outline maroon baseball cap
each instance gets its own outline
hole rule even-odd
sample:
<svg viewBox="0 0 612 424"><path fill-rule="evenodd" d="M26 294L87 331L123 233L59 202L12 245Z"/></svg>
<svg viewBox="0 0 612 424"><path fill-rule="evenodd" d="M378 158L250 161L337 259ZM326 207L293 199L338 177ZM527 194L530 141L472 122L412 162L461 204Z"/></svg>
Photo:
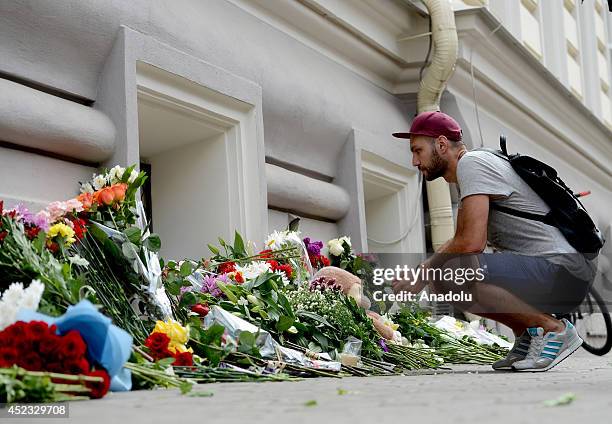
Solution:
<svg viewBox="0 0 612 424"><path fill-rule="evenodd" d="M399 138L410 139L411 135L420 135L432 137L438 137L442 135L448 139L454 141L461 141L462 137L462 131L460 125L450 116L444 113L437 111L432 111L428 112L422 112L415 117L411 125L410 131L407 133L393 133L394 137Z"/></svg>

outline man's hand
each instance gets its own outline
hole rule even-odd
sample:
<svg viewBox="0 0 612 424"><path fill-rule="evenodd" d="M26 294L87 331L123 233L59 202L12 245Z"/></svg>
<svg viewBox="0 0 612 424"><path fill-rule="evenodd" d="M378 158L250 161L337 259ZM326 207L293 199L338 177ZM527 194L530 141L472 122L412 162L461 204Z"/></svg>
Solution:
<svg viewBox="0 0 612 424"><path fill-rule="evenodd" d="M422 291L424 287L429 283L422 278L415 281L409 280L394 280L392 283L392 288L394 293L406 292L410 293L417 294ZM418 266L424 271L420 275L424 276L429 265L429 261L427 260Z"/></svg>

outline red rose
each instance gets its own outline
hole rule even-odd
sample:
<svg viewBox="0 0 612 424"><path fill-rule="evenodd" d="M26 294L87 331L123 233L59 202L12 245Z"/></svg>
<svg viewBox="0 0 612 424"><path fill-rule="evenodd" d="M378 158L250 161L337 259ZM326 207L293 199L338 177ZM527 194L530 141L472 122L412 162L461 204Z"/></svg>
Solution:
<svg viewBox="0 0 612 424"><path fill-rule="evenodd" d="M14 341L14 346L17 350L19 352L19 356L34 349L34 343L33 341L29 339L24 337L25 338L20 338Z"/></svg>
<svg viewBox="0 0 612 424"><path fill-rule="evenodd" d="M234 280L237 281L235 282L240 284L244 283L244 279L241 273L240 272L236 272L234 276Z"/></svg>
<svg viewBox="0 0 612 424"><path fill-rule="evenodd" d="M275 260L267 260L267 263L270 264L272 271L276 271L278 269L279 265L277 261Z"/></svg>
<svg viewBox="0 0 612 424"><path fill-rule="evenodd" d="M192 353L188 352L181 352L183 353L178 353L174 356L175 360L172 364L172 365L177 366L192 366L193 364L193 358Z"/></svg>
<svg viewBox="0 0 612 424"><path fill-rule="evenodd" d="M16 348L7 346L3 346L5 347L0 347L0 368L5 368L9 367L13 365L17 362L18 352Z"/></svg>
<svg viewBox="0 0 612 424"><path fill-rule="evenodd" d="M60 345L61 337L49 331L39 342L39 349L40 353L46 357L50 356L56 353Z"/></svg>
<svg viewBox="0 0 612 424"><path fill-rule="evenodd" d="M323 266L330 266L330 260L325 256L321 255L321 259Z"/></svg>
<svg viewBox="0 0 612 424"><path fill-rule="evenodd" d="M85 384L91 391L89 394L90 398L95 399L103 398L108 391L110 386L110 377L108 373L104 370L95 370L86 374L87 376L96 377L102 377L104 381L100 382L94 382L86 381Z"/></svg>
<svg viewBox="0 0 612 424"><path fill-rule="evenodd" d="M233 262L225 262L227 263L223 263L218 266L217 271L220 274L225 274L227 273L234 272L236 264Z"/></svg>
<svg viewBox="0 0 612 424"><path fill-rule="evenodd" d="M0 346L5 347L13 346L14 344L14 339L12 339L6 331L0 331Z"/></svg>
<svg viewBox="0 0 612 424"><path fill-rule="evenodd" d="M210 310L209 306L205 304L197 303L199 304L194 305L191 307L191 311L196 313L202 317L203 317L207 316Z"/></svg>
<svg viewBox="0 0 612 424"><path fill-rule="evenodd" d="M170 339L166 334L159 332L153 332L145 341L145 346L149 348L153 352L161 352L167 349L170 341Z"/></svg>
<svg viewBox="0 0 612 424"><path fill-rule="evenodd" d="M76 359L70 359L63 362L63 372L69 374L87 374L90 370L90 365L88 361L84 358L80 358Z"/></svg>
<svg viewBox="0 0 612 424"><path fill-rule="evenodd" d="M23 368L30 371L38 371L42 370L43 361L37 353L32 351L26 353L19 356L17 363L18 365Z"/></svg>
<svg viewBox="0 0 612 424"><path fill-rule="evenodd" d="M87 349L87 347L81 336L79 332L75 330L71 330L60 338L60 340L58 348L58 352L61 358L66 359L77 359L83 357Z"/></svg>
<svg viewBox="0 0 612 424"><path fill-rule="evenodd" d="M8 327L4 330L6 332L8 337L14 339L22 339L26 337L26 330L27 324L22 321L18 321Z"/></svg>
<svg viewBox="0 0 612 424"><path fill-rule="evenodd" d="M34 341L38 341L44 338L48 331L48 324L43 321L32 321L27 324L26 330L26 337Z"/></svg>

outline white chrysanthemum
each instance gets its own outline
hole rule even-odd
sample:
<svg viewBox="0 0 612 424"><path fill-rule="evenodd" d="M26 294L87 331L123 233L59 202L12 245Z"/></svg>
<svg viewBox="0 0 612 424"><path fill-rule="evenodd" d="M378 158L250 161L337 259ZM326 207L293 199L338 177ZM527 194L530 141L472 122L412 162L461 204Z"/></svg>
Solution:
<svg viewBox="0 0 612 424"><path fill-rule="evenodd" d="M108 180L110 184L114 184L119 183L125 171L125 169L118 165L114 166L109 172L108 176Z"/></svg>
<svg viewBox="0 0 612 424"><path fill-rule="evenodd" d="M284 272L280 270L276 270L275 272L274 270L274 274L279 275L281 278L283 285L286 286L290 284L290 281L286 276L285 272Z"/></svg>
<svg viewBox="0 0 612 424"><path fill-rule="evenodd" d="M34 311L38 309L38 306L40 301L40 297L35 294L37 293L31 292L27 292L26 290L26 292L22 298L20 304L20 308L23 309L33 310Z"/></svg>
<svg viewBox="0 0 612 424"><path fill-rule="evenodd" d="M267 237L265 243L266 247L273 250L282 249L289 242L298 244L302 242L299 235L301 233L294 231L284 230L282 231L275 231Z"/></svg>
<svg viewBox="0 0 612 424"><path fill-rule="evenodd" d="M255 261L250 263L245 266L239 266L241 265L236 266L236 271L241 273L245 280L251 280L256 278L260 275L271 270L271 266L269 263L261 261Z"/></svg>
<svg viewBox="0 0 612 424"><path fill-rule="evenodd" d="M275 231L267 237L265 243L266 247L270 249L279 249L284 241L285 237L284 235L284 231Z"/></svg>
<svg viewBox="0 0 612 424"><path fill-rule="evenodd" d="M36 294L39 298L42 297L43 291L44 293L45 286L41 281L37 279L33 279L30 284L26 290L27 292L31 292Z"/></svg>
<svg viewBox="0 0 612 424"><path fill-rule="evenodd" d="M344 249L339 239L333 239L328 241L327 246L330 254L334 256L339 256L343 253Z"/></svg>
<svg viewBox="0 0 612 424"><path fill-rule="evenodd" d="M93 182L93 187L95 190L99 190L107 185L108 181L105 175L95 175L94 173Z"/></svg>
<svg viewBox="0 0 612 424"><path fill-rule="evenodd" d="M22 283L11 283L9 288L5 290L2 296L2 301L8 304L18 304L23 296L24 292Z"/></svg>
<svg viewBox="0 0 612 424"><path fill-rule="evenodd" d="M0 331L4 330L7 327L15 322L18 309L15 305L3 302L0 302Z"/></svg>
<svg viewBox="0 0 612 424"><path fill-rule="evenodd" d="M80 188L81 193L86 193L93 194L94 190L92 185L90 184L92 183L85 183L81 185L81 190Z"/></svg>

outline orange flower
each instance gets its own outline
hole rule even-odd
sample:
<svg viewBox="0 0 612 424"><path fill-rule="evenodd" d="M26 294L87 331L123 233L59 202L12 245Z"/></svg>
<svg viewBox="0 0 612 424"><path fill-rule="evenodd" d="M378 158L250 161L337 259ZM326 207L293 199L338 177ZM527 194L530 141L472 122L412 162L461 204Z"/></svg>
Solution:
<svg viewBox="0 0 612 424"><path fill-rule="evenodd" d="M83 193L76 197L76 199L82 204L85 211L89 210L94 202L94 198L92 194L90 193Z"/></svg>
<svg viewBox="0 0 612 424"><path fill-rule="evenodd" d="M125 196L128 186L126 183L119 183L111 187L113 191L115 201L120 202L124 200Z"/></svg>
<svg viewBox="0 0 612 424"><path fill-rule="evenodd" d="M110 206L113 202L115 198L114 190L110 187L106 187L98 191L96 194L98 194L98 202L105 205Z"/></svg>

